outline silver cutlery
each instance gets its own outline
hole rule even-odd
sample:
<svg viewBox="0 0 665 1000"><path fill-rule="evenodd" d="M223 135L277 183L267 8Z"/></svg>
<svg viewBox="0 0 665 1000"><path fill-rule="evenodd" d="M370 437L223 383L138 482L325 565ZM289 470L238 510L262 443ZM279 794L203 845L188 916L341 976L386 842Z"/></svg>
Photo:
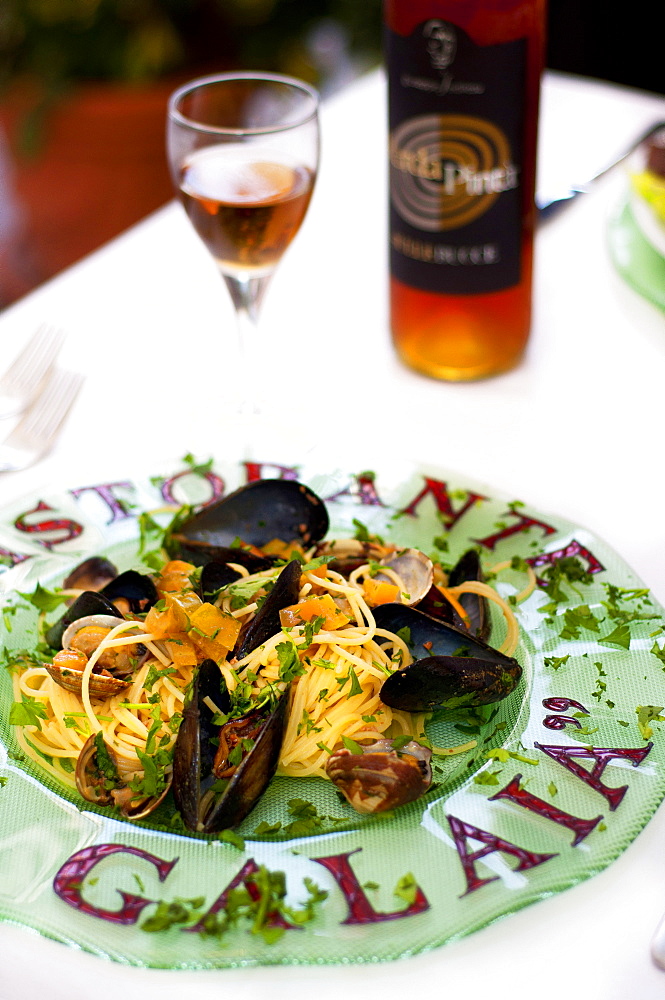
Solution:
<svg viewBox="0 0 665 1000"><path fill-rule="evenodd" d="M17 424L5 440L0 445L0 472L10 472L22 470L32 465L51 449L70 410L77 397L83 381L83 375L68 371L56 370L37 399L25 412Z"/></svg>
<svg viewBox="0 0 665 1000"><path fill-rule="evenodd" d="M573 201L581 194L588 193L593 183L605 175L629 157L640 145L665 126L665 122L661 121L652 125L636 138L627 149L588 179L578 184L574 184L552 196L540 194L535 197L539 223L543 223L557 214L559 210Z"/></svg>
<svg viewBox="0 0 665 1000"><path fill-rule="evenodd" d="M18 416L35 399L46 376L52 368L64 338L62 331L47 325L41 325L7 371L0 378L0 419Z"/></svg>

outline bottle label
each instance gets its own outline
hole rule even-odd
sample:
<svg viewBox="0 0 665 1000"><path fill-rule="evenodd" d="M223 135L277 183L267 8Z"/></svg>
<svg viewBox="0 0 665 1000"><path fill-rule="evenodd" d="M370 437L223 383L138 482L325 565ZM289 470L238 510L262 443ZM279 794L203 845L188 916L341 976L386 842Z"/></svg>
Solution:
<svg viewBox="0 0 665 1000"><path fill-rule="evenodd" d="M420 290L456 294L493 292L518 284L521 277L522 158L527 39L486 46L476 45L462 29L444 20L431 19L419 25L408 38L386 30L386 52L389 80L391 274L399 280Z"/></svg>

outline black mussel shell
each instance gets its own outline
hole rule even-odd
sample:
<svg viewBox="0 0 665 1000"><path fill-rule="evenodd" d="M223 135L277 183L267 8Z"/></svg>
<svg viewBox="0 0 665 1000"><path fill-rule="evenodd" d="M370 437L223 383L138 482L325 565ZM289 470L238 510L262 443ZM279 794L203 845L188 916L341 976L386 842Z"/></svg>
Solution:
<svg viewBox="0 0 665 1000"><path fill-rule="evenodd" d="M217 556L202 567L200 578L200 592L203 599L208 600L216 595L220 589L240 578L241 574L228 564L232 563L244 566L251 574L263 571L270 568L276 561L271 557L260 557L241 549L225 549L218 549L222 557Z"/></svg>
<svg viewBox="0 0 665 1000"><path fill-rule="evenodd" d="M101 593L112 602L123 599L128 603L130 611L134 614L146 612L158 601L158 595L154 582L150 577L133 570L127 570L117 576L102 588Z"/></svg>
<svg viewBox="0 0 665 1000"><path fill-rule="evenodd" d="M286 723L289 695L287 690L280 698L275 708L267 714L265 720L252 748L235 772L224 792L206 814L204 821L204 831L209 833L237 826L250 812L264 791L277 769Z"/></svg>
<svg viewBox="0 0 665 1000"><path fill-rule="evenodd" d="M491 628L491 624L487 600L483 596L471 593L459 595L459 601L469 617L471 633L482 640L488 640ZM484 577L478 552L472 549L464 554L450 572L448 580L448 584L451 588L472 580L483 582Z"/></svg>
<svg viewBox="0 0 665 1000"><path fill-rule="evenodd" d="M522 668L514 658L505 655L464 631L432 618L416 609L397 604L387 604L374 609L375 620L380 627L396 631L407 628L410 633L410 647L415 658L412 664L393 673L383 684L380 694L381 700L390 707L407 711L430 711L440 707L469 707L492 703L503 699L513 691L521 678ZM417 657L421 650L428 655L421 658Z"/></svg>
<svg viewBox="0 0 665 1000"><path fill-rule="evenodd" d="M418 609L431 617L448 624L460 630L466 631L466 627L464 622L450 602L445 597L437 586L433 584L428 592L417 605Z"/></svg>
<svg viewBox="0 0 665 1000"><path fill-rule="evenodd" d="M215 742L220 728L212 724L213 712L207 699L218 707L220 713L230 711L230 699L218 666L212 659L206 659L201 664L193 681L190 701L185 706L174 749L173 764L173 793L175 802L185 824L189 829L196 830L199 822L199 805L202 792L202 781L204 777L211 777L216 748Z"/></svg>
<svg viewBox="0 0 665 1000"><path fill-rule="evenodd" d="M93 556L76 566L68 575L63 583L63 589L76 589L88 591L99 591L109 582L115 578L118 574L117 568L105 557Z"/></svg>
<svg viewBox="0 0 665 1000"><path fill-rule="evenodd" d="M300 587L301 565L299 561L293 560L286 565L277 578L273 587L255 616L241 631L233 654L240 660L281 630L280 611L298 601Z"/></svg>
<svg viewBox="0 0 665 1000"><path fill-rule="evenodd" d="M259 547L278 537L285 542L300 541L306 546L320 540L326 533L330 524L324 502L305 485L293 480L266 479L250 483L204 508L181 526L171 537L170 548L171 555L198 559L198 565L205 563L211 556L205 554L206 547L231 547L238 538L247 544Z"/></svg>
<svg viewBox="0 0 665 1000"><path fill-rule="evenodd" d="M118 609L104 594L94 591L84 591L69 607L62 617L49 628L45 635L46 641L51 648L56 649L62 648L62 637L68 626L79 619L92 615L109 615L119 617Z"/></svg>
<svg viewBox="0 0 665 1000"><path fill-rule="evenodd" d="M219 782L220 792L214 789L218 781L212 771L220 727L212 722L214 716L209 701L223 712L229 711L230 701L219 669L213 660L205 660L200 666L192 687L192 697L184 712L175 747L173 762L173 795L184 823L190 830L209 834L237 826L251 810L274 774L278 763L285 723L288 692L282 696L273 710L268 711L254 745L227 783Z"/></svg>

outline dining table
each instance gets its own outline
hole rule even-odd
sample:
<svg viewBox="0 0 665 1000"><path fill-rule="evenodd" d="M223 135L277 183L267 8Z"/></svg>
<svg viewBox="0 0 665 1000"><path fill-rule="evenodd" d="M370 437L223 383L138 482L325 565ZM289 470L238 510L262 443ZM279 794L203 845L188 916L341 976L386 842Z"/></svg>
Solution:
<svg viewBox="0 0 665 1000"><path fill-rule="evenodd" d="M537 511L556 515L603 540L665 607L665 312L658 288L644 292L631 258L635 236L621 225L630 186L625 163L618 164L536 228L532 334L520 364L501 375L469 383L436 381L404 367L390 343L388 293L387 96L384 70L376 68L325 99L321 109L321 165L309 212L266 293L256 344L240 369L231 301L213 261L174 200L0 313L1 362L5 368L41 323L55 325L66 333L59 363L84 375L83 388L52 451L28 469L0 475L0 508L16 512L63 490L148 476L181 466L184 456L252 461L264 477L304 462L321 469L374 470L411 463L475 485L477 492L517 499ZM0 996L144 1000L173 994L184 1000L315 997L334 1000L346 993L369 1000L389 996L491 996L496 1000L557 999L567 995L593 1000L657 1000L665 989L665 973L652 956L651 943L665 911L665 810L661 804L634 832L617 858L566 888L436 946L392 960L325 961L325 941L313 962L224 968L149 968L109 960L10 920L0 922ZM542 82L537 187L541 195L579 186L626 151L645 128L665 117L664 97L601 81L548 71ZM260 369L268 416L257 416L248 441L233 412L244 386ZM655 723L653 741L665 740L665 728ZM660 260L660 280L665 290L665 262ZM7 524L0 544L9 549ZM4 868L12 859L0 848Z"/></svg>

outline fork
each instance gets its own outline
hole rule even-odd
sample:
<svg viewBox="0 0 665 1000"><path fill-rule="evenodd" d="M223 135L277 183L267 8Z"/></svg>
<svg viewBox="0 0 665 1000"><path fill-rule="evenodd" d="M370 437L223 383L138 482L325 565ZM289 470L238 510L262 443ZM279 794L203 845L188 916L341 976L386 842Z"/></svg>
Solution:
<svg viewBox="0 0 665 1000"><path fill-rule="evenodd" d="M58 435L62 425L77 396L83 381L83 376L77 373L61 370L55 372L50 378L44 390L37 399L25 412L19 422L0 446L0 472L10 472L22 470L33 464L50 450Z"/></svg>
<svg viewBox="0 0 665 1000"><path fill-rule="evenodd" d="M0 419L17 416L33 401L45 377L51 369L64 338L62 331L42 324L0 380Z"/></svg>

